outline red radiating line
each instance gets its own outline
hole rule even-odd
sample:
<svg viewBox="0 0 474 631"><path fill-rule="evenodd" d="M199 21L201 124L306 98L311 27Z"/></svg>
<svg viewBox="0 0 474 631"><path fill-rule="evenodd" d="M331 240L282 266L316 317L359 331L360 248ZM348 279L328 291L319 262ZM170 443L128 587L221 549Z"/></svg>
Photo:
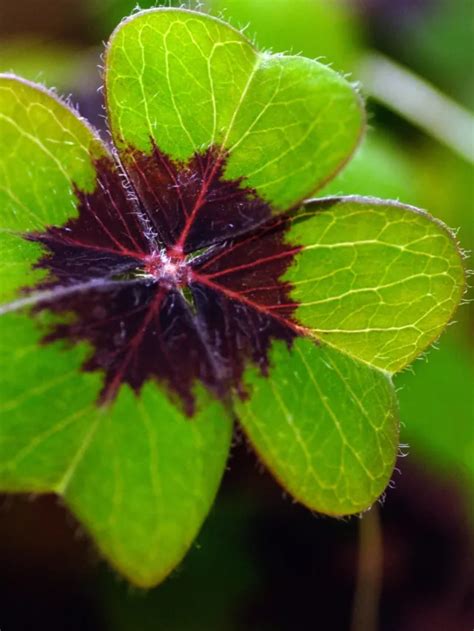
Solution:
<svg viewBox="0 0 474 631"><path fill-rule="evenodd" d="M160 162L163 165L169 176L173 182L174 186L178 193L179 200L184 216L188 216L187 210L182 194L181 187L176 177L176 175L170 167L169 164L155 145L155 154L157 154Z"/></svg>
<svg viewBox="0 0 474 631"><path fill-rule="evenodd" d="M172 236L173 232L169 222L169 218L167 213L163 207L161 201L157 195L154 186L149 187L149 182L145 174L140 167L136 159L133 158L134 165L140 179L147 189L151 192L152 196L156 203L157 209L161 216L161 220L166 226L169 235ZM180 188L173 175L172 177L177 190L181 206L183 207L183 213L187 216L186 210L185 210ZM153 225L157 231L161 239L163 239L159 226L155 222L152 215L147 211L147 215ZM184 259L182 253L174 255L180 260ZM160 156L160 160L164 163L163 159Z"/></svg>
<svg viewBox="0 0 474 631"><path fill-rule="evenodd" d="M140 167L136 159L132 155L133 162L137 173L144 184L150 191L156 203L157 207L159 211L162 215L165 221L167 222L167 217L161 205L161 201L156 194L154 187L149 187L149 183L146 176ZM155 227L157 227L150 215L150 219Z"/></svg>
<svg viewBox="0 0 474 631"><path fill-rule="evenodd" d="M268 306L264 306L254 302L243 296L238 292L229 289L211 281L208 276L202 276L194 271L192 273L192 279L210 287L215 290L238 302L248 305L257 311L273 318L289 328L299 335L306 335L310 332L305 328L272 312Z"/></svg>
<svg viewBox="0 0 474 631"><path fill-rule="evenodd" d="M142 340L148 326L155 315L161 304L162 300L166 294L166 289L160 288L150 304L146 315L141 326L129 342L130 347L124 359L118 369L113 379L107 388L102 398L105 403L110 402L115 396L122 380L125 371Z"/></svg>
<svg viewBox="0 0 474 631"><path fill-rule="evenodd" d="M114 236L107 228L103 223L96 213L91 209L90 203L88 198L85 198L85 201L91 215L99 225L103 231L108 237L117 247L121 253L125 253L127 250Z"/></svg>
<svg viewBox="0 0 474 631"><path fill-rule="evenodd" d="M102 190L107 196L116 212L117 216L124 227L126 233L138 252L145 254L145 252L135 239L132 234L129 227L117 205L115 200L111 193L109 188L107 187L104 188L103 184L100 181L99 184Z"/></svg>
<svg viewBox="0 0 474 631"><path fill-rule="evenodd" d="M190 230L198 212L204 203L210 185L218 169L222 165L222 154L216 157L209 175L207 175L207 167L203 177L204 179L198 196L191 212L187 218L184 226L178 239L173 247L177 254L181 254Z"/></svg>
<svg viewBox="0 0 474 631"><path fill-rule="evenodd" d="M74 246L101 252L124 256L140 261L144 261L148 260L149 255L131 251L127 249L118 250L104 246L98 246L67 237L61 234L59 237L50 237L50 240L56 241L67 245ZM43 240L47 242L47 238Z"/></svg>
<svg viewBox="0 0 474 631"><path fill-rule="evenodd" d="M234 242L231 246L219 251L217 255L205 261L199 268L201 271L221 258L228 255L233 251L244 245L256 240L258 241L262 239L267 233L277 229L288 221L288 217L282 217L277 220L270 220L271 223L266 227L263 225L259 227L257 226L251 230L250 234Z"/></svg>
<svg viewBox="0 0 474 631"><path fill-rule="evenodd" d="M203 265L198 268L201 270L205 269L208 266L214 263L224 256L226 256L237 249L245 244L258 239L261 235L252 234L252 235L234 244L229 247L223 249L215 256L206 261Z"/></svg>
<svg viewBox="0 0 474 631"><path fill-rule="evenodd" d="M281 284L277 285L265 286L258 287L258 286L249 289L243 290L240 292L243 294L249 294L254 292L267 291L272 291L276 289L281 289L285 286Z"/></svg>
<svg viewBox="0 0 474 631"><path fill-rule="evenodd" d="M268 306L268 309L273 311L273 310L285 308L294 308L299 306L299 303L295 302L291 303L283 303L276 305L272 305Z"/></svg>
<svg viewBox="0 0 474 631"><path fill-rule="evenodd" d="M263 258L231 268L229 268L213 273L207 275L207 278L215 278L239 271L245 269L247 269L275 260L289 256L291 256L301 251L301 246L290 250L267 257Z"/></svg>

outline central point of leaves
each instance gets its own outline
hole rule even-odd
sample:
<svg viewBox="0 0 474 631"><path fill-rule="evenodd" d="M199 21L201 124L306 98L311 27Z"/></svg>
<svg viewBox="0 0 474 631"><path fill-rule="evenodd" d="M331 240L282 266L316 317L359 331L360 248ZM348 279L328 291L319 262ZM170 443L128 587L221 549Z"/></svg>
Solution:
<svg viewBox="0 0 474 631"><path fill-rule="evenodd" d="M190 279L190 269L189 265L183 256L170 254L164 251L149 255L145 260L144 273L155 280L162 285L170 289L186 286Z"/></svg>
<svg viewBox="0 0 474 631"><path fill-rule="evenodd" d="M124 163L126 176L111 158L96 161L97 185L91 194L76 189L78 216L61 227L51 227L42 233L30 233L24 237L42 244L45 253L35 266L46 271L46 279L28 292L46 289L44 301L39 301L33 312L48 309L54 317L42 343L63 340L68 345L85 342L90 350L81 370L102 372L104 382L97 404L112 404L124 384L139 395L145 383L153 380L191 417L195 411L196 386L200 382L212 395L229 404L233 396L246 397L242 374L251 362L266 376L268 369L268 353L274 339L290 343L300 330L292 315L296 307L289 295L290 285L282 279L299 247L290 244L286 237L291 223L287 217L273 218L270 206L242 181L225 179L225 158L213 148L183 164L175 162L154 147L149 155L131 149Z"/></svg>

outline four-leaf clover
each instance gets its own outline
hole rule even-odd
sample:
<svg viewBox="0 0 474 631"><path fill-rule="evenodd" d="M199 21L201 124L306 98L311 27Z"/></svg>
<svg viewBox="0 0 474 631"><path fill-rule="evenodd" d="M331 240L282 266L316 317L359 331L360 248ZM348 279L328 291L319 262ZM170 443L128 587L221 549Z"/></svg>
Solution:
<svg viewBox="0 0 474 631"><path fill-rule="evenodd" d="M312 509L332 515L353 514L366 508L383 493L392 472L398 444L398 411L391 375L408 364L439 336L459 302L463 289L463 269L454 238L447 228L422 211L393 202L353 197L304 201L342 168L359 143L365 125L362 101L351 85L331 69L304 57L261 54L241 33L212 17L180 9L158 9L139 13L119 25L108 45L105 64L105 91L112 143L108 146L73 110L46 89L9 75L0 76L0 236L3 254L1 296L3 369L0 438L0 487L6 491L59 493L91 534L105 557L132 581L145 587L161 581L186 553L212 503L226 464L234 421L243 429L262 461L293 497Z"/></svg>

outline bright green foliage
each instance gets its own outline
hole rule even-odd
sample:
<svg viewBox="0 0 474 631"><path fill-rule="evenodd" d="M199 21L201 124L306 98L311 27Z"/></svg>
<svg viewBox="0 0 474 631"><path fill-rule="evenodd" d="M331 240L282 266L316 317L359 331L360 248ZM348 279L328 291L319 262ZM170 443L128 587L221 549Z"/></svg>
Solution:
<svg viewBox="0 0 474 631"><path fill-rule="evenodd" d="M40 250L37 244L28 243L17 236L17 231L40 230L51 224L62 224L75 213L75 201L72 183L74 182L84 190L92 190L94 179L91 158L106 153L92 131L70 110L48 92L13 77L3 76L0 85L0 135L3 147L7 148L0 161L0 203L1 223L0 242L2 254L2 265L0 271L0 295L3 301L13 298L18 288L40 278L40 272L31 270L31 266L38 258Z"/></svg>
<svg viewBox="0 0 474 631"><path fill-rule="evenodd" d="M297 319L318 338L347 353L368 363L393 373L403 368L439 335L460 301L464 285L460 254L453 245L453 237L442 224L421 211L395 203L366 198L347 197L338 202L311 201L304 207L316 214L307 221L296 221L290 232L290 240L304 247L286 277L293 284L292 297L298 304Z"/></svg>
<svg viewBox="0 0 474 631"><path fill-rule="evenodd" d="M382 493L392 472L398 443L398 413L394 389L388 375L358 362L329 347L316 345L306 338L296 341L290 352L283 346L275 346L272 358L274 366L270 379L264 379L254 369L248 373L248 384L254 393L249 403L238 404L237 408L242 425L263 461L295 498L314 510L335 515L354 513L367 507L367 498L376 498Z"/></svg>
<svg viewBox="0 0 474 631"><path fill-rule="evenodd" d="M229 156L226 174L229 178L243 177L278 212L294 209L288 240L301 248L287 274L301 335L290 349L277 343L271 351L268 378L249 366L245 375L248 398L235 398L235 413L263 461L296 499L318 511L338 515L357 512L369 506L383 491L391 475L397 447L398 415L391 374L406 365L439 335L460 300L464 282L460 258L453 237L443 225L413 208L366 198L306 202L298 212L299 203L327 181L349 160L365 124L360 99L349 83L330 69L309 59L260 54L242 34L218 20L184 10L143 11L122 24L113 35L106 55L106 92L112 136L125 164L129 147L151 152L151 140L164 152L181 162L213 145ZM45 90L9 76L0 77L0 235L6 264L0 270L3 362L0 413L0 487L8 491L55 492L62 496L94 538L103 554L134 583L146 586L159 582L180 560L196 534L214 498L226 461L232 429L228 410L199 390L199 413L189 421L158 384L148 382L138 398L125 386L111 407L96 407L101 375L79 370L89 350L83 345L40 344L49 317L31 318L21 288L37 281L41 273L31 268L40 253L38 245L21 238L18 233L63 224L77 214L75 188L91 193L94 185L94 160L107 155L107 149L73 111Z"/></svg>
<svg viewBox="0 0 474 631"><path fill-rule="evenodd" d="M141 150L149 150L151 137L162 151L178 160L184 160L212 145L222 147L229 156L227 173L230 178L245 176L249 185L278 208L284 210L311 194L339 170L355 148L364 124L360 98L343 78L325 66L306 58L274 56L259 53L242 34L217 20L188 12L162 9L143 13L120 26L111 39L106 60L106 89L113 138L119 147L130 145Z"/></svg>
<svg viewBox="0 0 474 631"><path fill-rule="evenodd" d="M72 182L82 190L91 191L94 185L94 170L90 160L104 155L106 151L94 134L76 114L48 92L15 77L3 76L0 86L0 130L3 146L8 153L3 153L0 165L0 205L2 216L2 230L22 231L27 230L39 230L49 225L60 225L75 214L75 201Z"/></svg>
<svg viewBox="0 0 474 631"><path fill-rule="evenodd" d="M2 254L2 261L0 275L0 296L2 302L12 301L17 295L18 288L24 286L33 285L41 279L43 275L40 270L34 270L32 267L39 257L41 252L40 247L36 244L28 243L19 239L17 235L13 233L5 231L0 233L0 250Z"/></svg>
<svg viewBox="0 0 474 631"><path fill-rule="evenodd" d="M472 304L463 307L456 316L457 322L445 335L439 349L430 352L426 361L415 362L412 370L396 376L396 383L400 404L400 417L403 422L400 440L410 445L410 457L420 458L433 469L440 469L456 477L460 471L464 479L474 481L474 397L471 386L474 376L469 347L472 327ZM458 157L442 147L421 147L421 153L414 153L388 139L372 132L364 141L363 145L347 168L324 189L323 194L349 194L355 192L394 198L403 197L431 210L450 225L461 226L459 237L464 247L471 251L474 246L474 225L471 220L474 207L465 201L472 198L472 169ZM443 182L442 186L431 186L437 179Z"/></svg>
<svg viewBox="0 0 474 631"><path fill-rule="evenodd" d="M80 372L80 366L86 355L85 348L65 350L56 344L39 348L39 329L27 315L8 314L2 318L1 364L4 368L1 385L0 482L3 490L19 492L55 492L61 495L93 536L102 551L117 568L140 586L156 584L179 562L194 538L212 502L224 468L230 441L231 425L217 403L210 403L190 422L155 386L147 385L138 399L126 388L111 409L97 409L96 401L101 382L99 374Z"/></svg>
<svg viewBox="0 0 474 631"><path fill-rule="evenodd" d="M39 346L47 318L34 324L30 317L15 311L15 305L0 306L1 320L0 486L7 491L57 492L61 494L94 537L101 550L117 568L139 585L156 584L178 563L193 540L213 500L224 468L230 442L231 424L220 406L210 402L191 424L162 392L150 387L143 392L139 406L130 391L124 391L110 413L97 409L96 402L101 385L100 374L84 373L79 369L87 354L87 348L64 349L60 344ZM2 259L0 282L2 302L18 297L18 289L41 279L42 271L30 269L40 255L39 244L23 240L16 231L38 230L52 224L60 225L77 214L73 183L85 191L92 190L94 173L92 158L106 155L106 149L75 113L43 89L7 76L0 78L0 143L5 150L0 159L0 204Z"/></svg>

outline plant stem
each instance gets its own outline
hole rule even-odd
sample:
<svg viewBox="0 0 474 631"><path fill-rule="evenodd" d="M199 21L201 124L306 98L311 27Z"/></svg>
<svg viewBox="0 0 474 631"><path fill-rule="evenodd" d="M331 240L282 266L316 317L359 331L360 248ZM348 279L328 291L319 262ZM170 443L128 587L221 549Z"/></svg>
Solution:
<svg viewBox="0 0 474 631"><path fill-rule="evenodd" d="M364 87L369 95L393 111L404 117L413 124L441 142L469 162L474 162L474 118L469 111L441 92L428 82L403 66L376 52L370 52L364 56L358 69L358 73Z"/></svg>
<svg viewBox="0 0 474 631"><path fill-rule="evenodd" d="M357 575L353 606L351 631L378 631L378 617L379 603L382 585L383 561L383 552L382 535L378 505L374 506L360 518Z"/></svg>

